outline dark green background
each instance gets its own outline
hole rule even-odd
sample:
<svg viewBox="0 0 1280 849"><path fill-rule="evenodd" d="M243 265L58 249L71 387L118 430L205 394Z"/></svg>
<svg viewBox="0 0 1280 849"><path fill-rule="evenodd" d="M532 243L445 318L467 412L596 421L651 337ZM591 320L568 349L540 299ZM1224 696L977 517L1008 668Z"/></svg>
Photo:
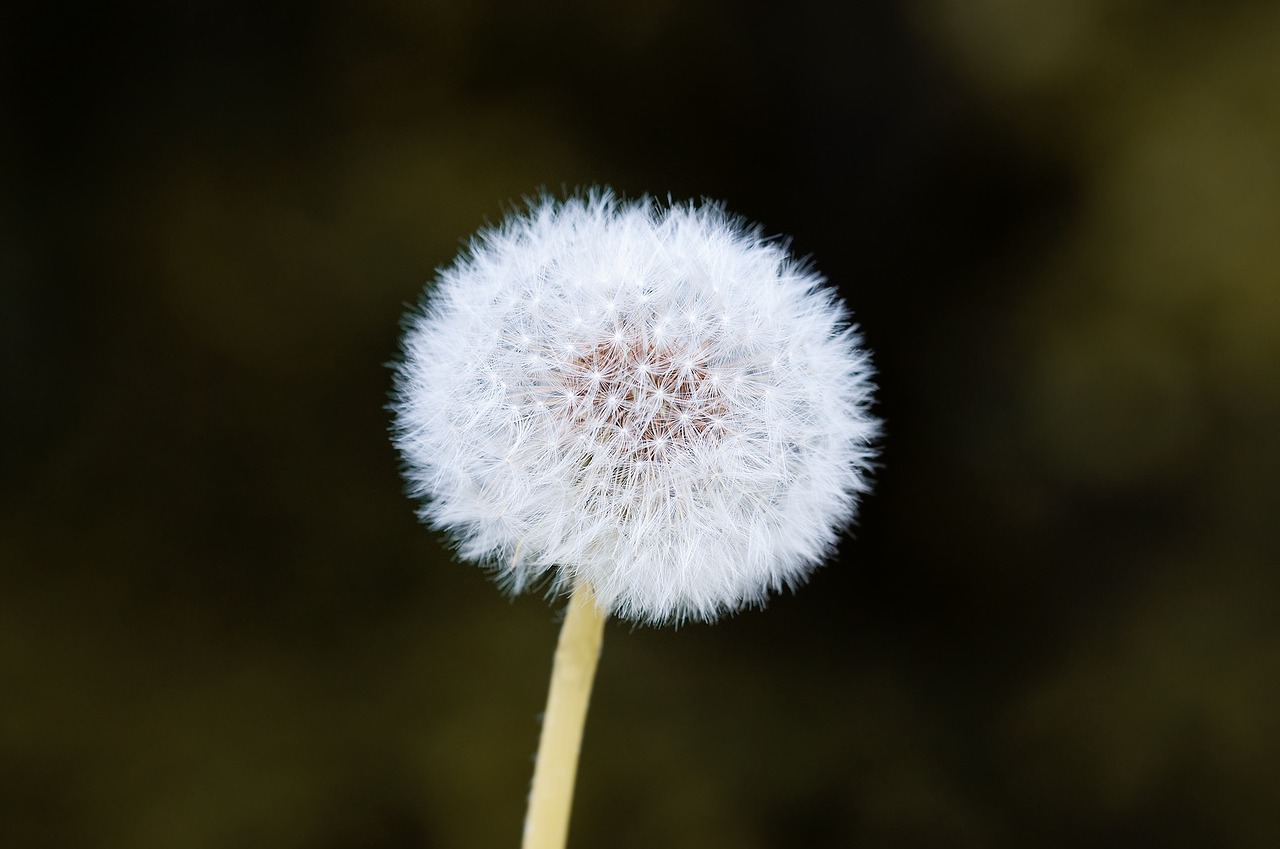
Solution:
<svg viewBox="0 0 1280 849"><path fill-rule="evenodd" d="M876 355L887 435L876 489L839 557L799 592L716 625L657 631L610 624L584 748L572 847L1023 847L1280 845L1280 540L1280 6L1259 3L961 0L853 3L636 0L614 3L320 2L8 4L0 14L0 341L0 845L11 847L394 849L517 845L560 605L535 596L509 600L414 520L387 437L389 376L402 312L469 234L530 193L604 183L624 193L716 198L792 242L843 291Z"/></svg>

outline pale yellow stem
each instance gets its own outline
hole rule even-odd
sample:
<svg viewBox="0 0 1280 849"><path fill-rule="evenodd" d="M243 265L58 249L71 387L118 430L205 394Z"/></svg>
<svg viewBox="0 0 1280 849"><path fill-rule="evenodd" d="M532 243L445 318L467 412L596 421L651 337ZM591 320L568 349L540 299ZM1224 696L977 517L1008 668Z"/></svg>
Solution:
<svg viewBox="0 0 1280 849"><path fill-rule="evenodd" d="M558 640L524 828L522 849L563 849L566 842L578 760L588 703L601 647L605 615L598 607L590 586L581 583L573 592Z"/></svg>

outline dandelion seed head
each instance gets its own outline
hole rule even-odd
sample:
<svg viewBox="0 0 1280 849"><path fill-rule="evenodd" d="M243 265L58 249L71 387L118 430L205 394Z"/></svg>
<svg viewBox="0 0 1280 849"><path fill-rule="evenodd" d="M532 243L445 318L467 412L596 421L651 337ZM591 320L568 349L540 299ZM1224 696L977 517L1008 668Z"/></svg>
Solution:
<svg viewBox="0 0 1280 849"><path fill-rule="evenodd" d="M819 275L788 257L785 247L711 203L663 206L646 199L625 202L602 190L563 200L543 198L475 237L468 252L440 272L422 307L410 317L396 374L394 438L412 495L422 500L421 516L453 539L461 556L490 565L503 586L518 592L549 579L553 591L589 581L600 604L616 616L649 623L716 618L800 584L832 551L866 487L880 422L870 413L873 370L842 305Z"/></svg>

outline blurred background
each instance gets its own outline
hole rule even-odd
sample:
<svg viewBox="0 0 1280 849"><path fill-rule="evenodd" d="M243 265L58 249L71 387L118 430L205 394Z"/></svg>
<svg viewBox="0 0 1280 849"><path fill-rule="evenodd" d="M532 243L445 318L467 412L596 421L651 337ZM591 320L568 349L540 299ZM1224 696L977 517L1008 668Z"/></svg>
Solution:
<svg viewBox="0 0 1280 849"><path fill-rule="evenodd" d="M570 842L575 847L1280 846L1280 49L1280 5L1139 0L876 0L860 3L632 0L611 4L435 1L112 3L78 6L19 2L0 10L0 830L3 847L374 849L517 846L561 605L536 596L508 599L415 520L388 437L387 402L402 313L469 235L530 194L605 183L630 196L710 197L792 241L843 293L876 356L887 435L877 485L835 561L799 592L717 624L660 630L610 623L587 731Z"/></svg>

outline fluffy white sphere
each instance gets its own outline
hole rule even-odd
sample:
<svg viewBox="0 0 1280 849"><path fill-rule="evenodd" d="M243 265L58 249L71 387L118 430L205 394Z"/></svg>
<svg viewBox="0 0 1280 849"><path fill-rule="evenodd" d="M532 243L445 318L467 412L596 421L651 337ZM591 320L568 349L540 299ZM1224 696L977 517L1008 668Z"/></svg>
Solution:
<svg viewBox="0 0 1280 849"><path fill-rule="evenodd" d="M714 204L663 207L648 199L626 202L603 190L562 201L546 198L474 238L468 252L439 274L421 309L410 315L396 378L394 438L423 518L453 536L461 556L491 565L502 583L516 593L548 577L553 591L587 581L602 607L621 617L652 623L704 619L764 601L768 593L799 584L833 549L863 490L880 423L870 413L872 370L841 304L819 275L789 257L785 248Z"/></svg>

